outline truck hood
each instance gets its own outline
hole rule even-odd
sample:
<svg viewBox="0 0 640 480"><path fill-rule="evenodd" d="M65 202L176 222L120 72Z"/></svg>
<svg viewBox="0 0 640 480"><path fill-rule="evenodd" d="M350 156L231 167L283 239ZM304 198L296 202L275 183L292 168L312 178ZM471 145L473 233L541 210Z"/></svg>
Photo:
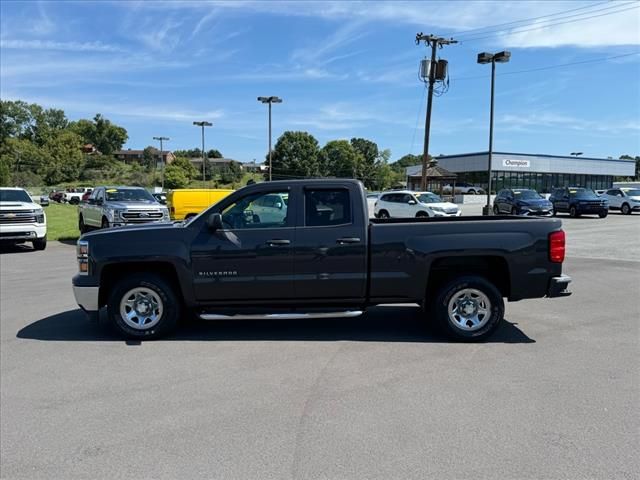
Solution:
<svg viewBox="0 0 640 480"><path fill-rule="evenodd" d="M104 235L109 235L121 233L127 233L143 231L153 235L157 232L165 230L184 227L182 222L153 222L151 223L145 223L133 225L129 225L98 230L87 233L82 236L83 239L89 239Z"/></svg>
<svg viewBox="0 0 640 480"><path fill-rule="evenodd" d="M128 209L151 210L156 210L164 208L166 209L166 206L160 204L160 203L148 201L134 202L125 202L109 201L106 205L112 208L119 209Z"/></svg>
<svg viewBox="0 0 640 480"><path fill-rule="evenodd" d="M33 210L43 208L39 204L26 202L0 202L0 210L4 209L17 210Z"/></svg>

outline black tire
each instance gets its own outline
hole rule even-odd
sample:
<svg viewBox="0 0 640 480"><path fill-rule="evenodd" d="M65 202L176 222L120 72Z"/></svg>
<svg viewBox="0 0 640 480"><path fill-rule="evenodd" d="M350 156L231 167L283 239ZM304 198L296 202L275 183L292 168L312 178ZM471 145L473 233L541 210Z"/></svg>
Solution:
<svg viewBox="0 0 640 480"><path fill-rule="evenodd" d="M101 223L101 229L105 229L110 227L108 220L106 217L103 217Z"/></svg>
<svg viewBox="0 0 640 480"><path fill-rule="evenodd" d="M604 212L601 212L597 215L601 218L606 218L608 216L608 212L606 211L602 211Z"/></svg>
<svg viewBox="0 0 640 480"><path fill-rule="evenodd" d="M416 213L416 218L428 218L429 216L427 212L421 211Z"/></svg>
<svg viewBox="0 0 640 480"><path fill-rule="evenodd" d="M632 213L630 206L626 203L624 203L621 207L621 213L625 215L628 215Z"/></svg>
<svg viewBox="0 0 640 480"><path fill-rule="evenodd" d="M517 210L515 206L513 207L512 208L510 214L514 216L517 215Z"/></svg>
<svg viewBox="0 0 640 480"><path fill-rule="evenodd" d="M45 236L41 238L37 238L37 239L32 241L32 243L34 250L38 250L41 251L46 249L47 241L47 239L46 234Z"/></svg>
<svg viewBox="0 0 640 480"><path fill-rule="evenodd" d="M188 220L198 215L195 213L190 213L185 216L185 220Z"/></svg>
<svg viewBox="0 0 640 480"><path fill-rule="evenodd" d="M385 210L380 210L378 213L378 218L382 219L386 219L390 218L390 217L389 213Z"/></svg>
<svg viewBox="0 0 640 480"><path fill-rule="evenodd" d="M476 193L476 191L472 189L471 188L468 192L468 194L475 195Z"/></svg>
<svg viewBox="0 0 640 480"><path fill-rule="evenodd" d="M80 201L79 200L78 198L74 197L72 197L69 201L68 203L71 205L78 205Z"/></svg>
<svg viewBox="0 0 640 480"><path fill-rule="evenodd" d="M155 339L167 334L176 327L181 314L181 302L170 285L163 277L153 274L140 273L126 276L115 285L110 293L107 305L109 322L120 335L132 339ZM120 312L121 303L127 294L137 288L151 290L161 301L162 311L157 322L148 328L141 327L133 329L123 318Z"/></svg>
<svg viewBox="0 0 640 480"><path fill-rule="evenodd" d="M575 218L579 217L580 215L575 206L571 206L569 210L569 213L570 217Z"/></svg>
<svg viewBox="0 0 640 480"><path fill-rule="evenodd" d="M552 210L552 215L553 217L557 216L557 211L555 207L553 207Z"/></svg>
<svg viewBox="0 0 640 480"><path fill-rule="evenodd" d="M500 215L500 213L499 209L497 205L494 205L493 208L493 212L495 216Z"/></svg>
<svg viewBox="0 0 640 480"><path fill-rule="evenodd" d="M89 230L89 229L86 225L83 220L83 216L81 215L79 215L79 220L78 224L79 230L81 234L87 233Z"/></svg>
<svg viewBox="0 0 640 480"><path fill-rule="evenodd" d="M470 275L456 278L447 283L439 290L431 307L431 313L438 327L453 339L466 342L473 342L485 340L497 329L504 317L504 303L501 293L493 284L483 277ZM482 326L474 330L465 330L450 318L448 310L450 301L459 293L467 289L471 289L481 292L490 301L490 312L489 317L481 322Z"/></svg>

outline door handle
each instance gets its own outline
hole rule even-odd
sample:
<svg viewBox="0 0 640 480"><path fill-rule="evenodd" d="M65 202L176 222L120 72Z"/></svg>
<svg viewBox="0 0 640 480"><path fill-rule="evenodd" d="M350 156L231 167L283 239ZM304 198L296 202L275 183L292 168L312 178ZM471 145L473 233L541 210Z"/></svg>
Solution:
<svg viewBox="0 0 640 480"><path fill-rule="evenodd" d="M271 239L273 240L269 240L265 243L269 246L283 246L290 245L290 240L282 239Z"/></svg>
<svg viewBox="0 0 640 480"><path fill-rule="evenodd" d="M348 244L360 243L360 238L354 237L345 237L341 238L338 238L335 242L341 245Z"/></svg>

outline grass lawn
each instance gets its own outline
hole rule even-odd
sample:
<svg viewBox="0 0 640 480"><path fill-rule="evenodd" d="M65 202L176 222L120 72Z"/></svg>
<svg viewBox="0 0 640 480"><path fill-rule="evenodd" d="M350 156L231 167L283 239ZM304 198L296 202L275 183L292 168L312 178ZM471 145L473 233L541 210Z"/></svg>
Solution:
<svg viewBox="0 0 640 480"><path fill-rule="evenodd" d="M54 240L76 240L80 235L78 228L78 207L76 206L51 202L50 206L44 208L47 219L47 239L51 241Z"/></svg>

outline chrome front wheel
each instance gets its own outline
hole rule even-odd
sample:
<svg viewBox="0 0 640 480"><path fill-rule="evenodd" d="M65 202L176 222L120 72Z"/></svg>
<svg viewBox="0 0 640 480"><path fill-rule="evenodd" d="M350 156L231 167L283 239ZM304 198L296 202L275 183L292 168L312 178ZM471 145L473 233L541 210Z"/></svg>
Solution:
<svg viewBox="0 0 640 480"><path fill-rule="evenodd" d="M157 293L146 287L136 287L125 293L121 299L119 312L124 323L130 327L137 330L144 330L152 328L161 320L164 309L163 301Z"/></svg>

